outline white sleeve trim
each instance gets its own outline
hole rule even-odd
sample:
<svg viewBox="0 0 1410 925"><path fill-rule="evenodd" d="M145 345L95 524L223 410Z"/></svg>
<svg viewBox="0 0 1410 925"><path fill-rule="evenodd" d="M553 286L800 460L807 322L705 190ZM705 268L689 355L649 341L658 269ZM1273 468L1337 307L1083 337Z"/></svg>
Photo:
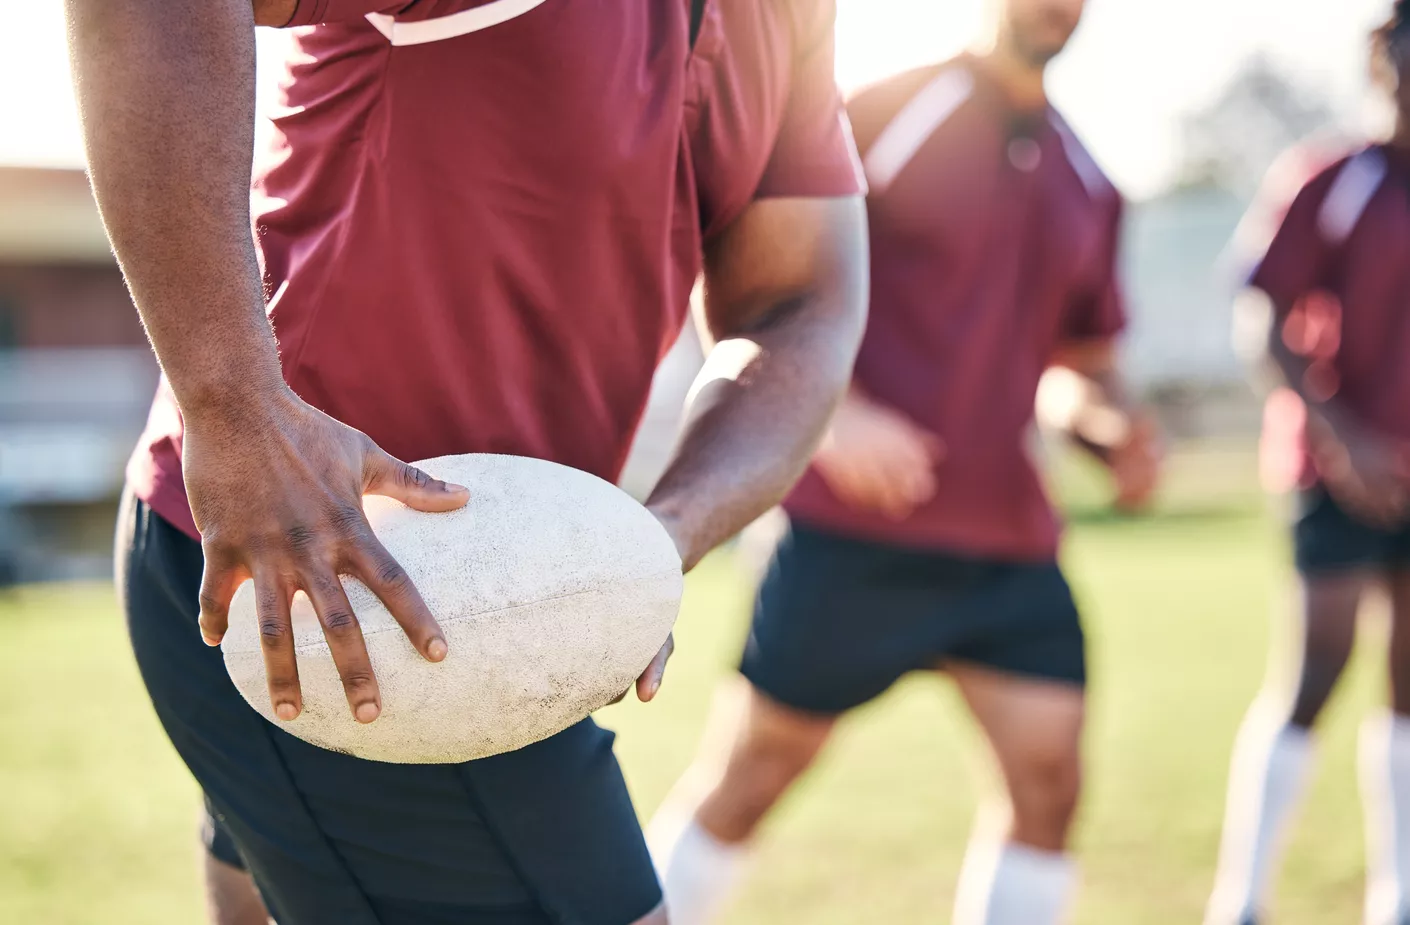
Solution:
<svg viewBox="0 0 1410 925"><path fill-rule="evenodd" d="M943 70L915 95L886 126L870 148L863 162L866 177L873 192L883 192L907 165L927 139L972 95L974 78L966 69L955 67Z"/></svg>
<svg viewBox="0 0 1410 925"><path fill-rule="evenodd" d="M366 19L395 46L407 46L447 40L492 27L522 15L541 5L547 0L495 0L489 3L446 16L420 21L400 22L387 13L368 13Z"/></svg>

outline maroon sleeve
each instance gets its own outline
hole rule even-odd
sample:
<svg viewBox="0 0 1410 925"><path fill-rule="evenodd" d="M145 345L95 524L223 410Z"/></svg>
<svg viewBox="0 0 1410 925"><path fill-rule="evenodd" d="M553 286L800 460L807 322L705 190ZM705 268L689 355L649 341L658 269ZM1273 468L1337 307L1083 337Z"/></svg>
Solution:
<svg viewBox="0 0 1410 925"><path fill-rule="evenodd" d="M334 22L345 22L363 18L369 13L392 12L406 6L406 0L397 1L393 0L298 0L295 12L285 27L302 26Z"/></svg>
<svg viewBox="0 0 1410 925"><path fill-rule="evenodd" d="M793 0L794 34L794 59L788 104L769 161L756 191L756 198L783 197L826 197L855 195L866 190L850 127L834 77L834 30L836 15L836 0Z"/></svg>
<svg viewBox="0 0 1410 925"><path fill-rule="evenodd" d="M1124 206L1120 194L1113 194L1100 263L1089 285L1069 303L1062 327L1062 335L1064 340L1099 340L1113 338L1124 329L1127 319L1125 299L1119 271L1119 257Z"/></svg>
<svg viewBox="0 0 1410 925"><path fill-rule="evenodd" d="M1310 291L1324 284L1332 258L1332 250L1319 226L1319 217L1336 172L1329 169L1299 189L1291 203L1266 191L1250 212L1261 212L1262 217L1251 221L1251 225L1275 229L1259 254L1257 242L1248 242L1251 269L1247 279L1248 284L1262 290L1270 296L1278 309L1284 311Z"/></svg>

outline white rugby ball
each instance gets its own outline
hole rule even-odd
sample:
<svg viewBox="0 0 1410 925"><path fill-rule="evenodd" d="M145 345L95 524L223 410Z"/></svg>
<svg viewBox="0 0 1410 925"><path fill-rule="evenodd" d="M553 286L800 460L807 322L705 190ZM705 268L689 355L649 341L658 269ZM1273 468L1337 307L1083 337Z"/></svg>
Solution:
<svg viewBox="0 0 1410 925"><path fill-rule="evenodd" d="M538 459L478 454L436 458L415 464L433 476L469 487L469 505L451 513L420 513L387 498L367 496L364 507L375 534L408 573L444 632L450 653L441 663L428 663L415 650L381 601L356 579L342 579L361 628L381 692L382 713L374 723L362 725L353 718L316 614L302 592L293 599L293 624L304 710L292 723L275 718L268 694L251 581L236 591L222 648L227 670L244 698L268 720L312 744L363 758L394 763L454 763L518 749L568 728L628 689L666 641L676 617L683 588L681 561L672 541L656 517L614 485L581 471Z"/></svg>

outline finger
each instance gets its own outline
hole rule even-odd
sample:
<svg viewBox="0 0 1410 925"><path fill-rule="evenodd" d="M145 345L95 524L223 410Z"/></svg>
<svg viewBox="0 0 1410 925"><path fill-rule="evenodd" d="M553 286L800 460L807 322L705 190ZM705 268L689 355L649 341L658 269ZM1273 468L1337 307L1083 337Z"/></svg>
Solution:
<svg viewBox="0 0 1410 925"><path fill-rule="evenodd" d="M469 499L469 490L463 486L448 483L431 477L421 470L397 460L373 445L364 461L364 493L391 497L414 509L429 512L445 512L463 507Z"/></svg>
<svg viewBox="0 0 1410 925"><path fill-rule="evenodd" d="M920 441L929 456L929 462L934 463L942 461L948 455L948 447L943 439L931 432L922 429L918 431Z"/></svg>
<svg viewBox="0 0 1410 925"><path fill-rule="evenodd" d="M381 709L380 694L360 628L341 583L331 569L304 576L303 586L317 612L334 661L338 669L352 713L358 722L369 723L376 719Z"/></svg>
<svg viewBox="0 0 1410 925"><path fill-rule="evenodd" d="M261 574L255 577L256 611L271 703L276 716L286 722L294 720L303 710L293 635L290 605L293 589L282 579Z"/></svg>
<svg viewBox="0 0 1410 925"><path fill-rule="evenodd" d="M901 468L896 476L903 488L905 497L913 506L918 506L928 501L935 493L937 486L932 461L923 457L918 457L912 463Z"/></svg>
<svg viewBox="0 0 1410 925"><path fill-rule="evenodd" d="M644 703L649 702L655 697L661 685L667 664L674 650L674 639L672 634L637 681L637 691L639 700Z"/></svg>
<svg viewBox="0 0 1410 925"><path fill-rule="evenodd" d="M209 646L218 646L227 631L229 605L236 590L248 575L246 569L226 563L220 554L206 549L201 587L198 598L199 608L199 625L203 640Z"/></svg>
<svg viewBox="0 0 1410 925"><path fill-rule="evenodd" d="M391 555L368 528L358 541L350 563L356 576L379 597L402 628L417 651L429 661L438 662L444 659L448 651L444 634L406 571Z"/></svg>
<svg viewBox="0 0 1410 925"><path fill-rule="evenodd" d="M829 489L841 502L852 507L866 507L862 481L858 476L853 466L849 464L845 465L835 463L825 469L820 470Z"/></svg>
<svg viewBox="0 0 1410 925"><path fill-rule="evenodd" d="M904 477L892 475L881 479L877 485L878 495L877 499L878 505L883 514L892 520L903 520L913 512L916 506L910 495L908 487L904 483Z"/></svg>

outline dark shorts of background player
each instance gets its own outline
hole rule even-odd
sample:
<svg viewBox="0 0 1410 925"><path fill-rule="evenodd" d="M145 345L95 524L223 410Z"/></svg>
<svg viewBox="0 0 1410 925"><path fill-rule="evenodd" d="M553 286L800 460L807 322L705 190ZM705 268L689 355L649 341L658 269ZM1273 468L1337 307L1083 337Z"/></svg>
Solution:
<svg viewBox="0 0 1410 925"><path fill-rule="evenodd" d="M1293 537L1296 568L1305 576L1333 574L1360 569L1371 569L1385 571L1410 569L1410 522L1397 529L1387 530L1361 522L1350 515L1320 485L1297 494Z"/></svg>
<svg viewBox="0 0 1410 925"><path fill-rule="evenodd" d="M777 548L757 598L753 621L740 670L756 689L787 706L820 714L837 714L876 698L907 672L940 668L949 660L960 661L1034 679L1084 686L1086 681L1084 635L1071 591L1057 563L997 561L889 546L827 533L794 522Z"/></svg>
<svg viewBox="0 0 1410 925"><path fill-rule="evenodd" d="M241 699L225 671L219 650L204 646L197 628L197 598L203 563L199 545L129 495L121 509L117 541L118 583L139 667L165 731L207 795L206 844L217 858L251 871L278 925L629 925L658 907L662 895L612 747L613 735L588 720L521 751L458 765L397 765L361 760L312 746L267 723Z"/></svg>

